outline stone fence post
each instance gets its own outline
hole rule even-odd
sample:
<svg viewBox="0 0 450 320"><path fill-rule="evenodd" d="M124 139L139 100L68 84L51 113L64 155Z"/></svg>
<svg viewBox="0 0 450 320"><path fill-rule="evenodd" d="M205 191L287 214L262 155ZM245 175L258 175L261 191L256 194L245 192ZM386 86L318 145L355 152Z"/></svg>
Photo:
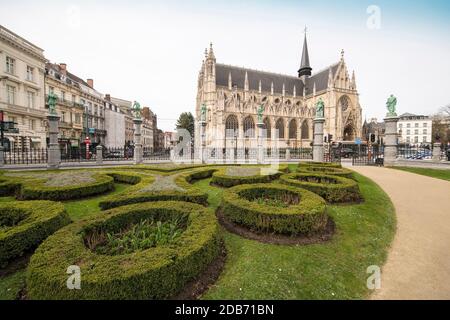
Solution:
<svg viewBox="0 0 450 320"><path fill-rule="evenodd" d="M312 121L314 122L313 153L313 161L316 162L323 162L324 160L324 153L323 140L324 132L323 134L324 129L324 125L325 119L323 118L316 118Z"/></svg>
<svg viewBox="0 0 450 320"><path fill-rule="evenodd" d="M48 158L47 169L58 169L60 165L61 161L61 152L60 147L58 142L59 126L59 121L60 117L56 114L50 114L47 116L49 125L49 139Z"/></svg>
<svg viewBox="0 0 450 320"><path fill-rule="evenodd" d="M385 137L384 160L384 165L392 165L396 162L397 158L398 149L398 142L397 123L399 119L397 116L389 116L384 119L385 123Z"/></svg>
<svg viewBox="0 0 450 320"><path fill-rule="evenodd" d="M143 161L143 154L141 140L141 127L143 120L138 118L134 118L133 121L135 126L134 139L135 143L134 154L134 163L137 164L141 164Z"/></svg>
<svg viewBox="0 0 450 320"><path fill-rule="evenodd" d="M96 148L96 164L98 165L102 165L103 163L103 147L100 145L99 144Z"/></svg>
<svg viewBox="0 0 450 320"><path fill-rule="evenodd" d="M3 167L4 165L4 147L0 145L0 167Z"/></svg>
<svg viewBox="0 0 450 320"><path fill-rule="evenodd" d="M433 144L433 146L432 157L433 161L440 161L441 153L441 143L439 142L437 142Z"/></svg>
<svg viewBox="0 0 450 320"><path fill-rule="evenodd" d="M292 160L291 159L290 150L290 148L286 148L285 156L285 160L288 161Z"/></svg>

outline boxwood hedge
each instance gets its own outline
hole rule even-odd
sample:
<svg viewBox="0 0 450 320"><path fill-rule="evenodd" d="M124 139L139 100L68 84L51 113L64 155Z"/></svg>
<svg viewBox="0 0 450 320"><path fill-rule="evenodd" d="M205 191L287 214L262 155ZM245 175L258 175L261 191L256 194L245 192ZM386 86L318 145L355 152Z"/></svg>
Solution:
<svg viewBox="0 0 450 320"><path fill-rule="evenodd" d="M312 173L316 173L330 175L353 179L353 173L351 170L344 168L339 168L327 166L323 167L317 166L302 166L298 167L297 172Z"/></svg>
<svg viewBox="0 0 450 320"><path fill-rule="evenodd" d="M216 169L210 168L212 169L199 169L183 173L179 173L176 177L175 182L178 187L184 189L184 191L177 190L145 191L141 191L147 186L151 185L155 179L153 176L144 176L141 181L133 187L127 190L126 194L112 196L105 199L99 203L100 208L104 210L126 205L144 202L155 201L184 201L207 205L207 194L202 191L191 184L196 180L210 177Z"/></svg>
<svg viewBox="0 0 450 320"><path fill-rule="evenodd" d="M279 184L271 183L267 184L239 185L226 190L223 195L220 209L222 213L226 218L235 223L246 227L252 230L260 232L271 232L294 235L301 234L310 234L323 230L326 226L328 219L325 201L317 195L304 189L297 188ZM285 207L281 207L255 201L259 198L287 197L297 197L297 201Z"/></svg>
<svg viewBox="0 0 450 320"><path fill-rule="evenodd" d="M357 182L353 180L341 177L329 175L297 172L299 173L292 173L280 176L280 181L285 184L292 186L300 187L311 191L321 196L327 201L331 203L356 202L361 200L361 196Z"/></svg>
<svg viewBox="0 0 450 320"><path fill-rule="evenodd" d="M251 169L256 169L261 170L259 174L245 175L235 175L229 174L228 170L234 167L222 168L218 169L217 171L213 173L211 182L212 184L228 188L238 185L245 184L266 183L270 182L279 178L283 172L287 172L288 168L287 165L279 166L279 171L272 170L271 172L270 167L263 168L265 167L246 166L244 167L235 167L240 170ZM268 172L264 172L265 169Z"/></svg>
<svg viewBox="0 0 450 320"><path fill-rule="evenodd" d="M62 204L49 201L29 201L25 202L15 201L11 202L0 203L0 267L4 266L11 260L21 256L26 252L35 248L46 238L60 228L71 222Z"/></svg>
<svg viewBox="0 0 450 320"><path fill-rule="evenodd" d="M92 220L86 220L69 225L48 238L36 251L29 264L26 277L28 296L32 299L161 299L172 297L182 289L186 283L195 278L219 255L221 243L218 226L212 211L197 204L167 201L137 204L115 208ZM166 220L175 217L186 217L187 227L174 242L127 254L113 255L99 254L85 246L85 237L91 232L100 230L107 232L121 229L146 219ZM67 268L73 265L79 266L81 273L81 290L69 290L66 285L68 277Z"/></svg>
<svg viewBox="0 0 450 320"><path fill-rule="evenodd" d="M329 167L340 168L342 167L340 163L330 162L321 162L307 161L303 161L299 163L299 167L308 167L312 166L325 167Z"/></svg>

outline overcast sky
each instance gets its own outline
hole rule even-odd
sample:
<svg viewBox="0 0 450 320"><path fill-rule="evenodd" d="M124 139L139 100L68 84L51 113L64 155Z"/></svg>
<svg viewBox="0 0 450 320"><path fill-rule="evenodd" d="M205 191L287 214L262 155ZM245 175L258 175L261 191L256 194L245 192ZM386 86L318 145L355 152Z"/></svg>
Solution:
<svg viewBox="0 0 450 320"><path fill-rule="evenodd" d="M55 63L67 62L69 71L83 78L93 78L96 90L129 100L137 100L157 113L160 128L173 131L175 120L182 111L194 111L198 74L205 48L213 41L217 62L294 75L299 67L304 26L307 25L311 65L316 72L338 61L341 49L345 49L345 58L350 71L355 70L364 116L382 118L386 112L385 101L391 92L398 97L398 112L429 114L450 103L450 5L448 1L363 1L239 1L235 0L219 1L106 1L10 1L0 0L0 23L44 49L46 58Z"/></svg>

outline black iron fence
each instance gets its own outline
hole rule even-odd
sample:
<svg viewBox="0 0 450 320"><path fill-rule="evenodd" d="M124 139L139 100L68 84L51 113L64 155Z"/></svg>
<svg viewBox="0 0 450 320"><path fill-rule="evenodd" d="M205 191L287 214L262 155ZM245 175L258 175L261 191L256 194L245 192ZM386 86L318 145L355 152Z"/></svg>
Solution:
<svg viewBox="0 0 450 320"><path fill-rule="evenodd" d="M143 150L143 159L146 160L151 160L155 161L162 160L170 160L170 150L169 148L165 148L159 149L161 148L144 147ZM184 154L181 152L178 156L178 157L189 158L193 159L193 152L192 154L193 149L191 149L191 154L189 155Z"/></svg>
<svg viewBox="0 0 450 320"><path fill-rule="evenodd" d="M34 164L47 163L48 159L48 155L47 148L20 149L19 148L15 149L9 149L4 152L4 164Z"/></svg>
<svg viewBox="0 0 450 320"><path fill-rule="evenodd" d="M81 147L83 148L74 148L67 150L62 150L61 153L61 162L82 162L95 161L96 159L96 150L94 147L90 147L87 151L86 147Z"/></svg>
<svg viewBox="0 0 450 320"><path fill-rule="evenodd" d="M313 157L312 148L291 148L290 151L290 158L293 159L304 159L311 160Z"/></svg>
<svg viewBox="0 0 450 320"><path fill-rule="evenodd" d="M133 160L134 154L134 148L132 147L128 147L124 148L103 148L102 155L102 159L105 161L122 161Z"/></svg>
<svg viewBox="0 0 450 320"><path fill-rule="evenodd" d="M377 165L381 166L384 165L384 146L376 144L372 145L361 144L356 146L355 147L352 153L352 164L356 166Z"/></svg>

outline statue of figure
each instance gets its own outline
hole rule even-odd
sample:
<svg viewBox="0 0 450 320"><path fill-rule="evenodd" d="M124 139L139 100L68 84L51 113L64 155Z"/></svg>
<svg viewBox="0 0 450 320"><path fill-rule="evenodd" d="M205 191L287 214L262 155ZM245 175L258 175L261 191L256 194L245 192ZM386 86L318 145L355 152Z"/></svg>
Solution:
<svg viewBox="0 0 450 320"><path fill-rule="evenodd" d="M322 99L323 98L319 98L319 100L316 104L316 118L323 118L324 116L324 103Z"/></svg>
<svg viewBox="0 0 450 320"><path fill-rule="evenodd" d="M207 109L205 104L202 104L201 109L201 121L204 122L206 121L206 115Z"/></svg>
<svg viewBox="0 0 450 320"><path fill-rule="evenodd" d="M135 118L137 119L141 119L141 109L140 104L136 101L135 100L132 107L134 114Z"/></svg>
<svg viewBox="0 0 450 320"><path fill-rule="evenodd" d="M396 111L397 98L392 94L391 94L386 103L386 105L388 112L387 116L397 116Z"/></svg>
<svg viewBox="0 0 450 320"><path fill-rule="evenodd" d="M264 106L262 105L261 104L257 110L258 122L258 123L262 123L263 122L263 118Z"/></svg>
<svg viewBox="0 0 450 320"><path fill-rule="evenodd" d="M47 103L49 107L49 112L51 115L55 115L57 114L56 109L56 104L58 99L57 95L52 92L51 91L48 95Z"/></svg>

